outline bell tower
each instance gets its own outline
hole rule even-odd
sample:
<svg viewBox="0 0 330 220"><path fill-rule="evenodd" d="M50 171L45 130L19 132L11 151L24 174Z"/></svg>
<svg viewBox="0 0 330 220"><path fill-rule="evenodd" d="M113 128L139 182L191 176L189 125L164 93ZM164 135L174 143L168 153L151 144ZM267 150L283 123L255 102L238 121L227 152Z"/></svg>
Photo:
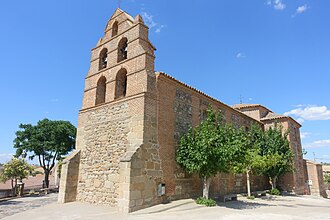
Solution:
<svg viewBox="0 0 330 220"><path fill-rule="evenodd" d="M155 48L148 39L148 28L144 23L142 18L139 14L134 19L129 15L120 9L117 9L108 22L104 31L104 36L97 43L96 47L92 49L90 68L86 77L82 110L95 107L99 104L95 102L99 96L105 94L105 98L104 103L112 102L125 97L129 97L146 92L153 92L153 88L148 85L148 81L154 81L154 58L155 60L154 52ZM98 87L98 82L104 76L106 80L105 87Z"/></svg>
<svg viewBox="0 0 330 220"><path fill-rule="evenodd" d="M157 187L161 181L163 174L160 168L159 148L157 138L157 112L156 89L156 78L154 70L155 48L148 38L148 28L139 14L134 18L120 9L116 9L107 24L102 38L98 40L97 44L91 51L90 67L85 80L85 84L82 108L79 113L76 145L77 151L67 158L63 168L65 178L61 179L62 192L59 193L63 195L72 194L67 198L62 196L61 202L73 201L75 200L92 203L101 203L116 207L121 211L128 212L140 209L160 202L157 193ZM69 167L76 167L79 163L79 167L76 180L72 180L70 176L74 176L74 170ZM74 190L66 191L71 185L76 185Z"/></svg>

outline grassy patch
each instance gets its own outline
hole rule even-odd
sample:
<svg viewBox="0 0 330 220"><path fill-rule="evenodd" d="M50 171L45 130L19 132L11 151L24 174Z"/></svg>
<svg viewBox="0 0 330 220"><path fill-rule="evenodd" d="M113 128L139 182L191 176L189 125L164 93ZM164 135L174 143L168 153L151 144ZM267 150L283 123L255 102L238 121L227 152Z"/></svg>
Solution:
<svg viewBox="0 0 330 220"><path fill-rule="evenodd" d="M276 188L272 189L268 192L272 195L281 195L281 192Z"/></svg>
<svg viewBox="0 0 330 220"><path fill-rule="evenodd" d="M212 199L206 199L202 197L198 197L196 200L196 203L201 205L210 206L216 206L216 201L215 201Z"/></svg>

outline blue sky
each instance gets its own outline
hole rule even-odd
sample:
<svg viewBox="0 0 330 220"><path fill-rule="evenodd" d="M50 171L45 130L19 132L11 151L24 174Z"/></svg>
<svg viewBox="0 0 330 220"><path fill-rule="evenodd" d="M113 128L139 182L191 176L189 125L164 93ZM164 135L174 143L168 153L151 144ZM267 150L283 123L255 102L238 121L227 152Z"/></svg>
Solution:
<svg viewBox="0 0 330 220"><path fill-rule="evenodd" d="M330 27L330 0L261 0L257 1L235 0L123 0L120 7L132 15L141 14L150 29L150 39L157 48L155 66L157 71L163 71L230 105L239 103L241 95L244 103L258 103L266 106L275 112L289 115L301 122L302 142L308 153L305 158L313 159L313 151L318 161L330 162ZM44 118L56 120L68 120L76 125L78 113L82 102L84 79L89 67L90 51L102 36L106 23L116 8L118 1L112 0L53 0L47 1L3 0L0 4L0 48L1 82L0 91L1 97L0 120L0 163L8 160L13 152L12 143L20 123L34 123Z"/></svg>

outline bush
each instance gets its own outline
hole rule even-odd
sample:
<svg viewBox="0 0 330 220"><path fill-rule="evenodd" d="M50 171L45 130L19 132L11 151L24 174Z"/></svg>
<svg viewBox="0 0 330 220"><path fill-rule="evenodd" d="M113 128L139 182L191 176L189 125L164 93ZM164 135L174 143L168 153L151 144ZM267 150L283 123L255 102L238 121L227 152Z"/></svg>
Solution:
<svg viewBox="0 0 330 220"><path fill-rule="evenodd" d="M279 191L277 188L273 188L275 189L272 189L268 192L272 195L281 195L280 189Z"/></svg>
<svg viewBox="0 0 330 220"><path fill-rule="evenodd" d="M216 201L215 201L212 199L206 199L202 197L198 197L196 200L196 203L201 205L210 206L216 206Z"/></svg>
<svg viewBox="0 0 330 220"><path fill-rule="evenodd" d="M255 196L247 196L247 199L254 200L255 198Z"/></svg>

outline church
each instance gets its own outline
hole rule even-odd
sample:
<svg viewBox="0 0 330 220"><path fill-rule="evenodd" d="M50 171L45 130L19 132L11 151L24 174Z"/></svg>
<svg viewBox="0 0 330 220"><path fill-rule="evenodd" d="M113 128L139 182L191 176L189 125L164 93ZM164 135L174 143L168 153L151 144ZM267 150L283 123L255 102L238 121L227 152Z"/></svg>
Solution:
<svg viewBox="0 0 330 220"><path fill-rule="evenodd" d="M134 18L120 9L116 9L106 25L103 36L92 50L89 70L85 78L85 83L82 107L79 112L76 145L76 150L64 160L62 169L59 198L59 202L79 201L116 207L122 212L130 212L168 201L199 196L202 192L202 180L196 175L188 175L175 163L175 151L180 137L187 132L189 127L198 125L206 116L208 106L221 111L225 117L226 123L231 123L235 126L248 128L253 123L259 124L266 129L276 122L282 124L284 129L289 129L290 146L294 153L294 171L285 175L279 182L282 189L299 194L306 193L306 164L302 157L302 150L299 129L301 125L290 117L274 113L266 107L258 104L240 104L233 106L229 106L214 98L162 72L158 72L154 70L155 47L148 39L148 28L139 14ZM220 174L211 179L210 196L220 196L225 194L246 192L246 175ZM253 175L251 191L262 190L270 187L267 178Z"/></svg>

